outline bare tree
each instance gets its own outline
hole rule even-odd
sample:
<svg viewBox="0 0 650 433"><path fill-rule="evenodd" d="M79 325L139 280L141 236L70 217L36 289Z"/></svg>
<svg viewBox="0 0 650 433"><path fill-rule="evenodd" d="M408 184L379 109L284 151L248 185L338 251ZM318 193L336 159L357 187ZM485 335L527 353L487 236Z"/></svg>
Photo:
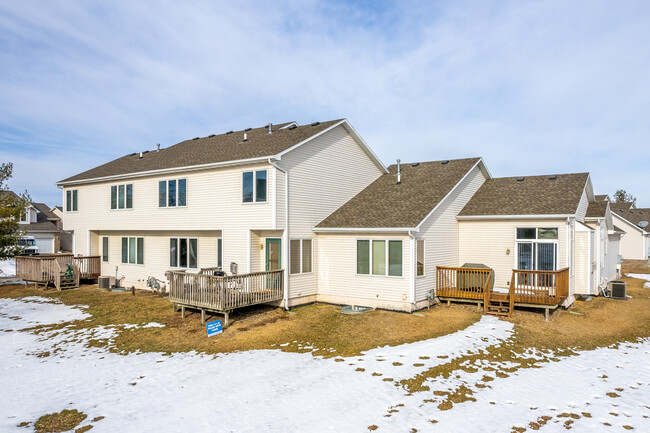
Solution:
<svg viewBox="0 0 650 433"><path fill-rule="evenodd" d="M18 254L22 251L22 247L18 245L18 240L23 234L19 224L20 218L24 215L31 200L26 191L19 195L9 191L6 181L12 177L13 169L13 164L10 162L0 164L0 260L4 260L12 257Z"/></svg>
<svg viewBox="0 0 650 433"><path fill-rule="evenodd" d="M636 197L628 193L623 189L620 189L615 192L613 196L614 202L619 203L624 203L622 202L636 204Z"/></svg>

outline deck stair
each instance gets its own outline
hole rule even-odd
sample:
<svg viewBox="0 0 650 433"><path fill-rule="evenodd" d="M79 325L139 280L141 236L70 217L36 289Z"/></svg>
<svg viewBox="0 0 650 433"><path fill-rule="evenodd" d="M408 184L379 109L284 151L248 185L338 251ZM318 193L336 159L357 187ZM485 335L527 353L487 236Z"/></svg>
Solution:
<svg viewBox="0 0 650 433"><path fill-rule="evenodd" d="M510 317L512 314L512 308L509 297L509 294L498 293L496 292L491 292L488 297L485 298L484 313L490 315L498 317Z"/></svg>

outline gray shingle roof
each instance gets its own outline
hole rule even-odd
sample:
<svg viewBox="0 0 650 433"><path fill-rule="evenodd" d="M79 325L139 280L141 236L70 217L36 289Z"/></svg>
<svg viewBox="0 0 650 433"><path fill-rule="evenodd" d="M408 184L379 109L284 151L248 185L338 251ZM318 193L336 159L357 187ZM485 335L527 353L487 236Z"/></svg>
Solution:
<svg viewBox="0 0 650 433"><path fill-rule="evenodd" d="M607 201L596 201L589 204L586 214L586 218L605 218L606 214L608 203Z"/></svg>
<svg viewBox="0 0 650 433"><path fill-rule="evenodd" d="M588 178L589 173L576 173L574 174L558 174L552 180L550 175L538 176L525 176L521 182L519 177L494 178L486 181L479 189L459 214L459 216L486 216L509 215L564 215L575 214Z"/></svg>
<svg viewBox="0 0 650 433"><path fill-rule="evenodd" d="M46 222L49 220L60 220L60 218L53 213L48 206L44 203L32 203L33 206L40 212L37 216L38 222Z"/></svg>
<svg viewBox="0 0 650 433"><path fill-rule="evenodd" d="M60 181L59 184L69 182L94 179L103 177L144 172L154 170L166 169L273 156L299 143L341 121L342 119L282 129L288 123L273 125L272 134L268 134L267 126L183 141L172 146L156 151L151 151L143 154L143 158L139 158L139 153L133 153ZM248 141L243 141L245 133Z"/></svg>
<svg viewBox="0 0 650 433"><path fill-rule="evenodd" d="M450 160L445 165L441 161L423 162L416 165L412 163L401 164L401 184L397 184L397 165L390 165L388 174L384 174L316 226L318 228L412 228L420 224L423 220L481 158Z"/></svg>
<svg viewBox="0 0 650 433"><path fill-rule="evenodd" d="M646 221L650 222L650 208L645 208L625 209L621 208L616 210L611 210L616 214L631 223L638 227L638 223L642 221ZM646 231L650 231L650 226L643 229Z"/></svg>

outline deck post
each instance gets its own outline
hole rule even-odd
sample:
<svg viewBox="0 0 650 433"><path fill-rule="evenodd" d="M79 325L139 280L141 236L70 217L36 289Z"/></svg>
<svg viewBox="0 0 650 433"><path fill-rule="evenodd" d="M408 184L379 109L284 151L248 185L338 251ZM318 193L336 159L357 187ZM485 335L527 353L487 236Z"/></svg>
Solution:
<svg viewBox="0 0 650 433"><path fill-rule="evenodd" d="M545 321L549 322L549 308L545 308Z"/></svg>
<svg viewBox="0 0 650 433"><path fill-rule="evenodd" d="M201 309L201 322L202 324L205 323L205 310L203 309Z"/></svg>
<svg viewBox="0 0 650 433"><path fill-rule="evenodd" d="M230 313L226 312L224 314L224 329L228 327L229 321L229 314Z"/></svg>
<svg viewBox="0 0 650 433"><path fill-rule="evenodd" d="M185 314L185 306L181 306L181 315L184 320Z"/></svg>
<svg viewBox="0 0 650 433"><path fill-rule="evenodd" d="M450 306L450 300L447 300L447 306Z"/></svg>

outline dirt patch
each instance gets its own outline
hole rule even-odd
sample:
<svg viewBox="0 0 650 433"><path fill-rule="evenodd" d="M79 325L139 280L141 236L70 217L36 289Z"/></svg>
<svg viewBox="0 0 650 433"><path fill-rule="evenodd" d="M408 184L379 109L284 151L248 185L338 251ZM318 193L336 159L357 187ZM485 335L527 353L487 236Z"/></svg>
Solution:
<svg viewBox="0 0 650 433"><path fill-rule="evenodd" d="M71 430L78 426L82 421L86 419L87 415L74 409L72 410L64 410L58 413L54 413L41 416L34 424L35 433L48 433L63 432Z"/></svg>

